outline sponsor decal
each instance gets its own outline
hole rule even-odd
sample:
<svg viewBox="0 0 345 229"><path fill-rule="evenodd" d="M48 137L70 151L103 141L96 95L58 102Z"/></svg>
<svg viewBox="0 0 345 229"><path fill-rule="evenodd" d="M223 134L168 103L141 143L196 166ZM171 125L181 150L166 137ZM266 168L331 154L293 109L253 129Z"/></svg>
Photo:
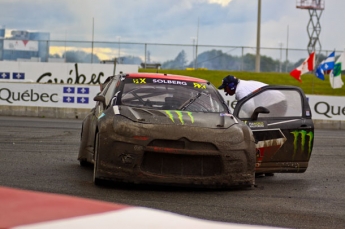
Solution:
<svg viewBox="0 0 345 229"><path fill-rule="evenodd" d="M59 95L55 93L51 94L45 93L38 93L33 90L34 89L28 90L23 91L25 92L12 92L10 89L6 88L1 88L0 91L0 100L6 101L7 103L11 104L14 102L20 101L29 102L35 102L39 101L44 102L50 102L57 103L59 99L55 98Z"/></svg>
<svg viewBox="0 0 345 229"><path fill-rule="evenodd" d="M154 83L169 84L183 85L186 86L187 84L187 82L183 81L173 80L157 79L153 79L152 82Z"/></svg>
<svg viewBox="0 0 345 229"><path fill-rule="evenodd" d="M98 119L100 119L106 115L103 113L101 113L98 117Z"/></svg>
<svg viewBox="0 0 345 229"><path fill-rule="evenodd" d="M72 87L63 87L63 94L64 92L63 99L63 103L75 103L75 102L79 104L87 104L89 103L89 99L88 97L80 96L80 94L86 95L90 94L90 88L86 87L76 87L78 88ZM77 93L77 97L75 97L75 92Z"/></svg>
<svg viewBox="0 0 345 229"><path fill-rule="evenodd" d="M274 157L274 156L281 148L285 143L287 139L281 130L281 129L261 129L257 130L254 130L253 132L256 139L262 139L257 142L256 145L257 154L256 155L257 159L256 160L256 167L260 167L262 162L266 159L269 160L269 159Z"/></svg>
<svg viewBox="0 0 345 229"><path fill-rule="evenodd" d="M133 83L138 84L146 84L146 78L135 78L134 80L133 78Z"/></svg>
<svg viewBox="0 0 345 229"><path fill-rule="evenodd" d="M258 121L256 122L248 122L247 125L251 128L261 128L265 127L265 123L264 122L260 122Z"/></svg>
<svg viewBox="0 0 345 229"><path fill-rule="evenodd" d="M71 69L69 70L69 74L71 77L67 78L66 83L64 80L57 78L52 78L53 73L51 72L46 72L39 76L37 80L35 81L38 83L58 83L77 84L99 84L101 83L101 79L104 75L104 72L100 72L99 71L98 76L94 73L91 74L91 77L88 77L84 74L80 74L78 69L78 65L77 63L74 65L75 69ZM88 78L90 78L91 79L87 82ZM74 73L74 79L72 76Z"/></svg>
<svg viewBox="0 0 345 229"><path fill-rule="evenodd" d="M232 117L233 115L232 114L224 113L220 113L220 116L227 116Z"/></svg>
<svg viewBox="0 0 345 229"><path fill-rule="evenodd" d="M323 115L328 118L333 118L334 116L338 116L345 115L345 106L341 107L342 106L333 106L326 102L319 102L315 104L314 109L317 114Z"/></svg>
<svg viewBox="0 0 345 229"><path fill-rule="evenodd" d="M12 79L17 80L24 80L25 78L25 73L13 72L12 75Z"/></svg>
<svg viewBox="0 0 345 229"><path fill-rule="evenodd" d="M75 88L73 87L63 87L63 93L72 94L76 93L75 92Z"/></svg>
<svg viewBox="0 0 345 229"><path fill-rule="evenodd" d="M245 124L251 128L262 128L266 127L266 123L262 121L258 121L252 122L248 121L244 121Z"/></svg>
<svg viewBox="0 0 345 229"><path fill-rule="evenodd" d="M186 111L175 111L165 110L166 114L167 114L171 121L175 123L174 117L174 113L177 114L178 118L180 121L183 126L184 124L184 122L183 115L186 114L190 117L191 122L194 123L194 116L193 118L192 112Z"/></svg>
<svg viewBox="0 0 345 229"><path fill-rule="evenodd" d="M294 151L293 158L294 158L299 147L298 146L299 141L298 140L300 139L301 148L302 154L304 151L306 142L306 138L308 135L308 155L309 157L311 152L312 146L312 142L314 137L314 133L311 131L308 132L304 130L296 130L291 132L294 136Z"/></svg>
<svg viewBox="0 0 345 229"><path fill-rule="evenodd" d="M77 103L79 103L86 104L84 103L88 104L89 102L89 98L87 97L77 97Z"/></svg>
<svg viewBox="0 0 345 229"><path fill-rule="evenodd" d="M77 93L80 94L89 94L90 91L88 87L78 87L77 89Z"/></svg>
<svg viewBox="0 0 345 229"><path fill-rule="evenodd" d="M0 79L10 79L10 72L0 72Z"/></svg>
<svg viewBox="0 0 345 229"><path fill-rule="evenodd" d="M74 97L70 96L63 96L63 103L74 103Z"/></svg>
<svg viewBox="0 0 345 229"><path fill-rule="evenodd" d="M202 89L206 89L206 85L198 83L193 83L194 88Z"/></svg>
<svg viewBox="0 0 345 229"><path fill-rule="evenodd" d="M5 39L4 41L3 39L3 49L5 50L9 50L28 51L33 51L37 52L39 47L38 41L32 40L14 40L10 39L10 40Z"/></svg>

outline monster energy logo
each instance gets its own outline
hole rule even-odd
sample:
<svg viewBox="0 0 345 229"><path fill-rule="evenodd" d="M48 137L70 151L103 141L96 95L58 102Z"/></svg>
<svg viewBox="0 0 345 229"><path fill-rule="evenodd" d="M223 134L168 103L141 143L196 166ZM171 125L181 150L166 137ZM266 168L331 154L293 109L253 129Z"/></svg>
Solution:
<svg viewBox="0 0 345 229"><path fill-rule="evenodd" d="M173 114L176 113L182 125L184 125L183 115L186 114L190 117L192 123L194 123L194 118L192 114L192 112L184 111L186 112L179 111L175 111L165 110L165 111L168 116L172 121L173 122L175 123L174 116Z"/></svg>
<svg viewBox="0 0 345 229"><path fill-rule="evenodd" d="M309 138L308 145L308 158L310 155L312 147L312 143L314 135L315 134L311 131L308 132L304 130L296 130L292 132L291 132L294 136L294 150L293 159L295 156L297 151L298 145L298 143L299 135L301 140L302 154L304 151L306 140L306 136L310 137Z"/></svg>

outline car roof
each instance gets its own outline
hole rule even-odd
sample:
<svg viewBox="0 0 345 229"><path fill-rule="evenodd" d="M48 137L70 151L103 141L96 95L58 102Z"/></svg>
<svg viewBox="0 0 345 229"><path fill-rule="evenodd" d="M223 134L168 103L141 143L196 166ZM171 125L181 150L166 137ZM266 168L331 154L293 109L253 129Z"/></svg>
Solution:
<svg viewBox="0 0 345 229"><path fill-rule="evenodd" d="M207 83L208 81L206 80L194 77L179 75L170 74L156 73L130 73L125 75L127 76L125 77L134 78L143 78L141 77L148 78L164 79L169 80L180 80L194 82L203 83Z"/></svg>

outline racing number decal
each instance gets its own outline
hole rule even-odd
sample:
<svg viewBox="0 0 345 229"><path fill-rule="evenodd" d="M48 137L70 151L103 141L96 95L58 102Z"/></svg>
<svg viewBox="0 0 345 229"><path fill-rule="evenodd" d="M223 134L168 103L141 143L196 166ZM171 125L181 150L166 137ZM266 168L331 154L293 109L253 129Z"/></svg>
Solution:
<svg viewBox="0 0 345 229"><path fill-rule="evenodd" d="M308 144L308 157L310 156L312 145L312 143L314 135L312 131L308 132L304 130L296 130L292 132L291 132L294 136L294 150L293 159L295 156L298 148L298 144L299 134L301 137L301 146L302 154L304 151L306 139L306 135L307 136L309 137Z"/></svg>
<svg viewBox="0 0 345 229"><path fill-rule="evenodd" d="M206 89L206 85L205 85L198 83L193 83L194 87L195 88L202 89Z"/></svg>
<svg viewBox="0 0 345 229"><path fill-rule="evenodd" d="M190 118L191 122L194 123L194 118L192 114L192 112L187 112L189 111L184 112L180 111L173 111L175 113L176 113L182 125L184 125L183 114L186 113L187 113L187 114ZM165 110L165 111L168 116L172 121L172 122L176 122L174 120L174 116L172 112L172 111L169 110Z"/></svg>
<svg viewBox="0 0 345 229"><path fill-rule="evenodd" d="M146 78L134 78L133 81L133 83L138 84L146 84Z"/></svg>

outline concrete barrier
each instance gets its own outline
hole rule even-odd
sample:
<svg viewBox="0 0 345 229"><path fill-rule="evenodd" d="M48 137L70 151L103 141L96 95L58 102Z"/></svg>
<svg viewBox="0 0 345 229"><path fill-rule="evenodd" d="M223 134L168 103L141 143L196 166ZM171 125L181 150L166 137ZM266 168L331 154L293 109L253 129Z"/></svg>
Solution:
<svg viewBox="0 0 345 229"><path fill-rule="evenodd" d="M48 118L71 119L84 119L86 116L90 111L90 109L82 108L68 108L46 107L35 107L13 106L0 106L0 115L3 116L10 116L33 117Z"/></svg>

